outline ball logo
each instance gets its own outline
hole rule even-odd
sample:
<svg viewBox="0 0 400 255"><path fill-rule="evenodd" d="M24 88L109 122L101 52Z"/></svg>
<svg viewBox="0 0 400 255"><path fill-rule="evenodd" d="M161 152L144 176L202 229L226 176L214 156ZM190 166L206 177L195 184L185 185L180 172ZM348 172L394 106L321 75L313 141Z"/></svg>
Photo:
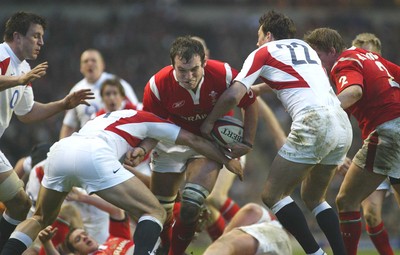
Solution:
<svg viewBox="0 0 400 255"><path fill-rule="evenodd" d="M242 141L244 129L243 128L243 123L239 120L235 118L227 116L223 116L225 117L218 119L215 123L213 128L211 132L211 135L215 141L219 144L223 146L233 143L243 142Z"/></svg>
<svg viewBox="0 0 400 255"><path fill-rule="evenodd" d="M220 126L219 131L222 137L223 136L228 137L233 140L237 142L241 142L242 138L242 132L240 132L242 129L235 130L226 128L227 127L221 127Z"/></svg>

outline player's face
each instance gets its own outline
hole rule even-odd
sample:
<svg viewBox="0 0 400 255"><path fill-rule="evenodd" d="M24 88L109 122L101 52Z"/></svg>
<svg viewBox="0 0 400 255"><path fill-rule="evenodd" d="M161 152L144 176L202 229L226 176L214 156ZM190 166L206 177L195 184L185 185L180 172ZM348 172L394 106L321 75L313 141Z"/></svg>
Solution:
<svg viewBox="0 0 400 255"><path fill-rule="evenodd" d="M269 42L267 34L266 36L262 30L262 26L260 26L258 32L258 38L257 47L261 47L264 44L268 42Z"/></svg>
<svg viewBox="0 0 400 255"><path fill-rule="evenodd" d="M17 50L16 54L20 60L27 59L35 60L38 56L40 52L41 47L44 45L43 34L44 36L44 31L42 26L38 24L31 24L25 36L21 34L17 33L17 36L13 39L17 41Z"/></svg>
<svg viewBox="0 0 400 255"><path fill-rule="evenodd" d="M69 237L69 241L75 249L81 253L82 254L88 254L93 252L97 250L98 248L98 243L92 238L82 229L76 229Z"/></svg>
<svg viewBox="0 0 400 255"><path fill-rule="evenodd" d="M95 83L100 77L104 70L104 63L102 58L98 52L96 51L89 50L84 52L81 57L80 70L84 77L91 83Z"/></svg>
<svg viewBox="0 0 400 255"><path fill-rule="evenodd" d="M180 58L179 56L175 56L175 63L174 68L177 80L180 85L187 89L195 89L198 85L202 78L204 74L204 64L202 64L201 59L199 55L194 55L190 60L186 62L185 60Z"/></svg>
<svg viewBox="0 0 400 255"><path fill-rule="evenodd" d="M119 90L116 86L105 85L105 87L103 89L103 94L102 99L104 103L105 107L109 112L113 111L118 110L121 108L122 103L124 99Z"/></svg>
<svg viewBox="0 0 400 255"><path fill-rule="evenodd" d="M329 73L335 62L336 58L335 54L332 52L327 52L314 48L314 49L319 57L323 66Z"/></svg>

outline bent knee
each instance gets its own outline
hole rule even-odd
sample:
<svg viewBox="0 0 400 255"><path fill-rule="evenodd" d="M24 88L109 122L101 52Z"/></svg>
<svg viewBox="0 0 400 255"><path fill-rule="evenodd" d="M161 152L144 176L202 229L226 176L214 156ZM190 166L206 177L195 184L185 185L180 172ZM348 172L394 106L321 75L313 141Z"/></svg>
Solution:
<svg viewBox="0 0 400 255"><path fill-rule="evenodd" d="M202 186L197 184L191 183L187 183L182 194L182 201L181 205L180 216L182 221L187 223L191 223L197 220L198 216L199 216L200 210L209 194L209 191Z"/></svg>
<svg viewBox="0 0 400 255"><path fill-rule="evenodd" d="M302 198L302 199L304 203L308 209L309 210L311 211L323 202L326 200L322 199L314 199L306 198Z"/></svg>
<svg viewBox="0 0 400 255"><path fill-rule="evenodd" d="M273 197L270 193L264 192L262 194L262 200L266 206L267 205L270 209L271 208L280 200L278 199L274 196Z"/></svg>
<svg viewBox="0 0 400 255"><path fill-rule="evenodd" d="M380 216L376 210L369 208L368 210L364 210L363 212L365 220L368 225L372 227L377 226L382 220Z"/></svg>
<svg viewBox="0 0 400 255"><path fill-rule="evenodd" d="M32 205L31 201L27 195L22 189L21 191L16 194L13 198L4 203L7 209L9 216L13 218L21 220L25 219Z"/></svg>
<svg viewBox="0 0 400 255"><path fill-rule="evenodd" d="M339 193L336 198L336 204L339 211L344 211L342 210L348 211L348 209L347 209L350 205L351 204L349 200L348 196L347 196L343 194Z"/></svg>
<svg viewBox="0 0 400 255"><path fill-rule="evenodd" d="M193 204L185 202L182 202L181 208L180 211L180 217L182 222L187 223L192 223L196 221L198 219L200 212L201 207L199 207Z"/></svg>
<svg viewBox="0 0 400 255"><path fill-rule="evenodd" d="M165 209L160 205L159 206L153 207L147 214L152 216L153 217L157 219L162 223L164 223L166 219L167 215L167 213Z"/></svg>

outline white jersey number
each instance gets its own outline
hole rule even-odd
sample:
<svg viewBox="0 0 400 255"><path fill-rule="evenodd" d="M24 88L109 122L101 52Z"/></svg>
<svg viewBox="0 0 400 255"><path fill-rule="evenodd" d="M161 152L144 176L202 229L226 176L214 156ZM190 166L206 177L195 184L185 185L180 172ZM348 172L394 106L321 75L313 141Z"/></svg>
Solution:
<svg viewBox="0 0 400 255"><path fill-rule="evenodd" d="M294 42L289 45L285 44L277 44L276 46L281 49L283 48L283 46L287 47L290 51L291 56L293 65L310 64L318 64L318 62L310 58L309 50L308 50L307 46ZM303 48L305 59L298 59L298 56L296 55L295 48L299 47L297 46L301 46Z"/></svg>

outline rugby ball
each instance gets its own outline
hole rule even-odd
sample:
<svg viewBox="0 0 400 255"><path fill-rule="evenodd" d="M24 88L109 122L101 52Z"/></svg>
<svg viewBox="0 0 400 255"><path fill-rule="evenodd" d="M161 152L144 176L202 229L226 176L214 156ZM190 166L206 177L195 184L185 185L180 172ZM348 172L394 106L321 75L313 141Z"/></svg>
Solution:
<svg viewBox="0 0 400 255"><path fill-rule="evenodd" d="M243 132L243 124L240 120L230 116L225 116L223 117L218 119L215 123L213 128L211 132L211 135L216 142L221 146L225 146L232 143L242 142Z"/></svg>

